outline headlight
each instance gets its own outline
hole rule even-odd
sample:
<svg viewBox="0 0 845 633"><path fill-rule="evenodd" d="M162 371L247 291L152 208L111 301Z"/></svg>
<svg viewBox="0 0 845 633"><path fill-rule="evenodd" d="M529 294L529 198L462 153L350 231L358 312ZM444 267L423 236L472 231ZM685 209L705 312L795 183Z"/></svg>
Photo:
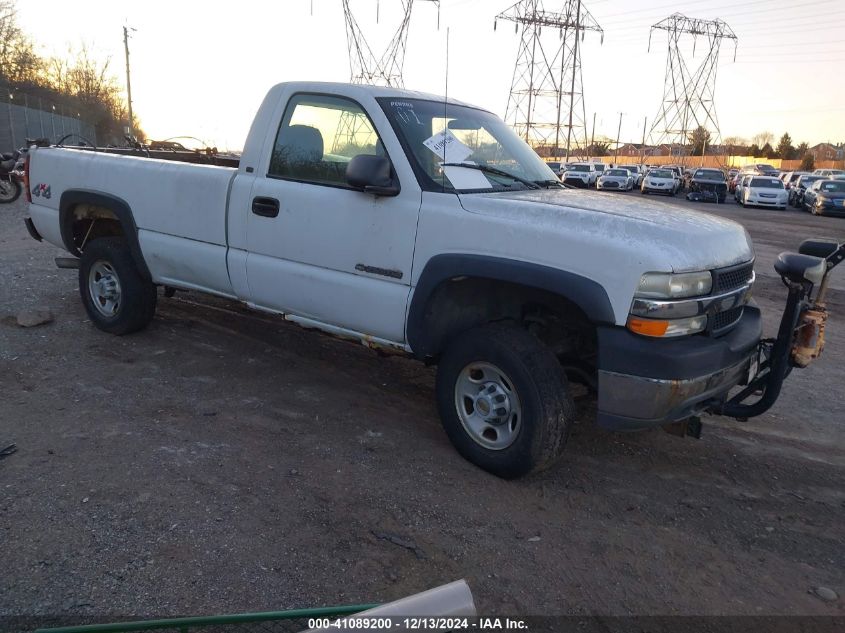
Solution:
<svg viewBox="0 0 845 633"><path fill-rule="evenodd" d="M822 196L818 196L816 200L817 204L824 204L828 203L831 199Z"/></svg>
<svg viewBox="0 0 845 633"><path fill-rule="evenodd" d="M676 274L670 273L660 273L650 272L642 275L635 296L641 298L673 299L708 295L712 289L712 274L708 271Z"/></svg>

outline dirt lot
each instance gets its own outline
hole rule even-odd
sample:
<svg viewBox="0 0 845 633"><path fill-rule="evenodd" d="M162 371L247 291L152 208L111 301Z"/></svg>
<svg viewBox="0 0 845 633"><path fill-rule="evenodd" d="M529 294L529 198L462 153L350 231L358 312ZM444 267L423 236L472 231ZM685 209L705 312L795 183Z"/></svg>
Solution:
<svg viewBox="0 0 845 633"><path fill-rule="evenodd" d="M461 460L438 425L433 399L433 371L406 359L382 358L358 345L337 341L230 303L193 294L161 299L156 320L146 332L120 339L101 333L89 324L78 298L75 272L55 269L56 248L30 240L22 224L24 205L0 207L0 320L25 308L47 307L56 317L50 325L23 330L7 318L0 322L0 447L15 442L19 452L0 461L0 541L2 548L0 615L65 615L83 623L96 618L234 612L391 600L459 577L468 579L481 610L501 614L845 614L845 598L827 602L810 592L819 585L845 596L845 379L845 270L837 270L827 351L819 363L793 375L772 412L747 423L708 418L702 440L680 439L658 431L613 436L595 428L587 405L559 466L538 476L504 483ZM700 207L742 221L756 242L759 283L755 292L773 334L786 293L771 269L774 255L813 235L845 238L845 221L787 211L745 210L730 203Z"/></svg>

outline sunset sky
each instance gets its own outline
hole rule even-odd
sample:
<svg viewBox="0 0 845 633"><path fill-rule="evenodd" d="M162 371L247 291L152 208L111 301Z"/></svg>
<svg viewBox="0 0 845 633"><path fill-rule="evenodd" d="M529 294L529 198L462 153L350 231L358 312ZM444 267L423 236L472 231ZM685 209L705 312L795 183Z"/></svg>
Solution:
<svg viewBox="0 0 845 633"><path fill-rule="evenodd" d="M160 139L178 135L197 136L222 148L241 149L254 112L268 87L289 80L349 81L349 65L341 0L312 0L297 0L258 1L164 0L25 0L18 3L20 23L47 54L64 52L70 46L85 40L99 57L111 57L112 70L124 84L122 27L125 23L137 29L130 42L134 109L149 137ZM740 38L734 63L732 44L724 45L715 98L723 136L749 137L766 130L778 137L787 130L795 142L845 141L845 36L845 4L840 0L750 0L743 2L720 0L585 0L584 4L606 32L603 45L595 34L586 35L582 56L587 117L597 112L597 134L615 138L619 114L622 110L622 140L640 141L644 117L653 120L661 101L665 69L666 35L656 31L648 53L649 26L677 11L691 17L724 19ZM435 6L418 0L414 9L404 76L407 88L442 94L444 85L446 31L450 29L449 95L504 115L520 38L508 22L493 31L494 16L514 3L507 0L442 0L439 31ZM374 49L383 50L398 24L400 0L380 0L380 23L376 23L376 0L352 0L351 6ZM546 0L546 7L557 9L564 3Z"/></svg>

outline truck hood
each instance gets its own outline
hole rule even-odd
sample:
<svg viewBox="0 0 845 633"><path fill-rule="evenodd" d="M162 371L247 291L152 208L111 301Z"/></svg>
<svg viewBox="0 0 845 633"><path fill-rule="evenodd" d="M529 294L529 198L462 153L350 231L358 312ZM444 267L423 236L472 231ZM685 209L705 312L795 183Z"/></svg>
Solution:
<svg viewBox="0 0 845 633"><path fill-rule="evenodd" d="M546 189L499 193L463 194L459 196L463 208L469 212L492 216L521 225L530 223L552 233L559 233L564 241L599 244L604 251L618 250L636 254L636 260L652 270L681 272L725 267L751 260L754 256L751 241L744 227L734 221L651 199L605 195L569 189Z"/></svg>

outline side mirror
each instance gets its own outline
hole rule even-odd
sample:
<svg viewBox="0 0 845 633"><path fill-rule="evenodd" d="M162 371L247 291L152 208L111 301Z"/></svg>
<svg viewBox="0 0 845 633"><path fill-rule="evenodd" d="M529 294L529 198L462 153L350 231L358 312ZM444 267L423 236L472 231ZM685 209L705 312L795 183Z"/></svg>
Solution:
<svg viewBox="0 0 845 633"><path fill-rule="evenodd" d="M379 196L397 196L401 189L392 177L392 167L390 161L384 156L367 155L361 154L352 158L346 169L346 180L350 186L361 191Z"/></svg>

